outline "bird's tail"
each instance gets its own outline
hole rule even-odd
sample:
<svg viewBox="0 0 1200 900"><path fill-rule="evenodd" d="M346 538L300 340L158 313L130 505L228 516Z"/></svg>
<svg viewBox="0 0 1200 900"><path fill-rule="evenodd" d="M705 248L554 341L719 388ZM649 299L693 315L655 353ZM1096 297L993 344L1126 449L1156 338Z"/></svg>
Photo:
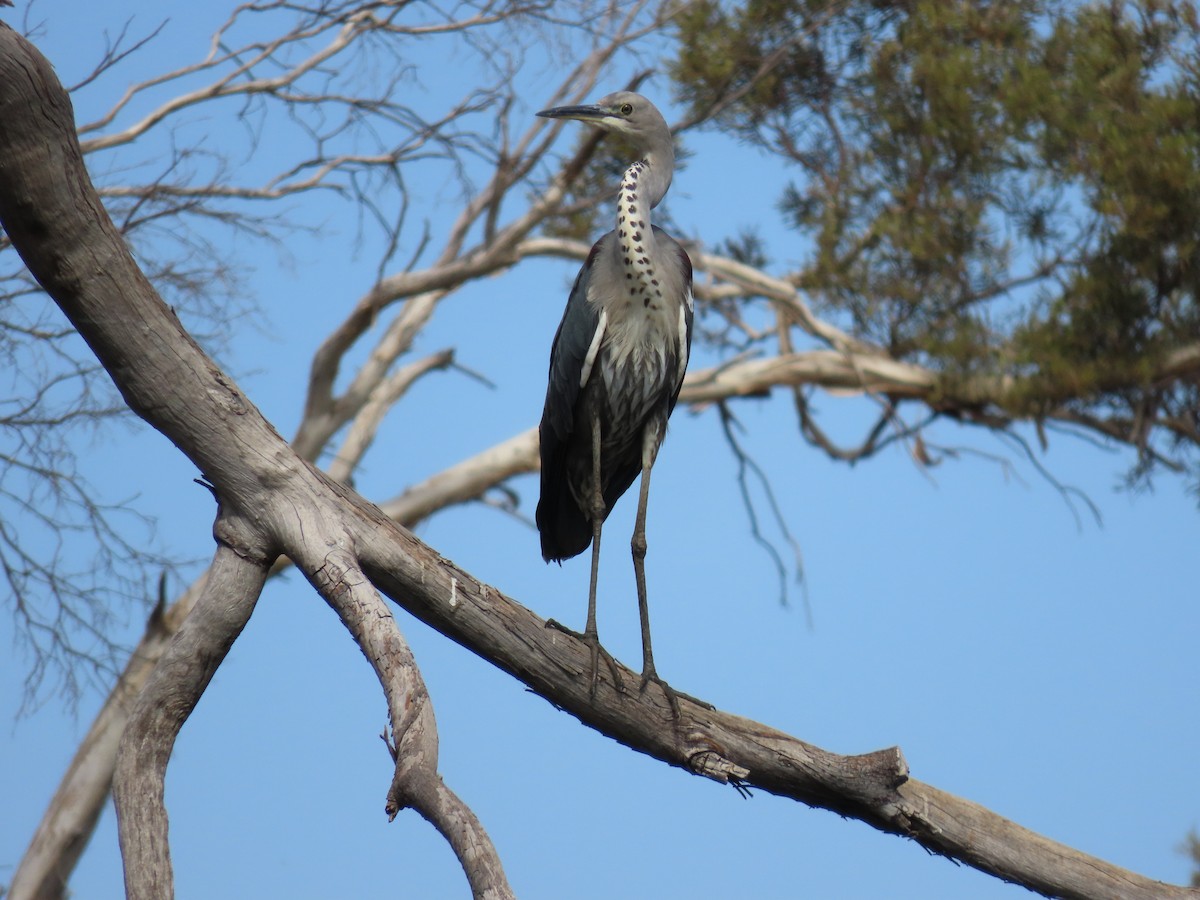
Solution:
<svg viewBox="0 0 1200 900"><path fill-rule="evenodd" d="M542 555L546 562L558 562L579 555L590 545L592 537L592 526L572 498L565 484L557 486L543 484L543 488L536 512L536 522L540 534Z"/></svg>

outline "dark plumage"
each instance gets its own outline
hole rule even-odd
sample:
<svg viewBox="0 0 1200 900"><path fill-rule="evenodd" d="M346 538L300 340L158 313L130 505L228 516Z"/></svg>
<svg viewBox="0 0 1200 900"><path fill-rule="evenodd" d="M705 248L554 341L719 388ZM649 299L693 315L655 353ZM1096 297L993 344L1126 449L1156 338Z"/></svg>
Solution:
<svg viewBox="0 0 1200 900"><path fill-rule="evenodd" d="M591 273L597 257L613 251L615 230L604 235L595 245L577 277L552 346L548 389L540 426L541 450L541 493L536 515L544 560L560 562L583 552L592 541L590 482L592 465L590 415L598 414L601 422L601 485L605 518L642 470L642 436L648 427L659 433L659 445L677 400L690 349L692 318L691 306L684 307L685 337L681 348L675 336L666 335L657 348L644 348L641 354L623 354L604 338L586 384L579 386L583 365L599 321L598 304L585 302L586 292L594 288ZM663 250L673 250L676 269L673 280L690 292L692 276L691 261L681 246L655 225L654 233Z"/></svg>

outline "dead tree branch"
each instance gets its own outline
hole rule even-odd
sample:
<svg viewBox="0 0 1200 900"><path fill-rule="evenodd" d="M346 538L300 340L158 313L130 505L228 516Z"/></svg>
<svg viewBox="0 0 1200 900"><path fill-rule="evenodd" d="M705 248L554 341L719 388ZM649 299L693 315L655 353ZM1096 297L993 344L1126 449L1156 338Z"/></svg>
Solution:
<svg viewBox="0 0 1200 900"><path fill-rule="evenodd" d="M167 813L164 800L164 785L167 765L176 737L252 613L266 579L270 555L267 548L220 543L203 594L173 640L136 703L121 741L113 782L113 788L125 874L126 896L132 900L153 900L173 896L173 875L167 839ZM219 520L216 531L220 540L240 542L255 535L230 522Z"/></svg>

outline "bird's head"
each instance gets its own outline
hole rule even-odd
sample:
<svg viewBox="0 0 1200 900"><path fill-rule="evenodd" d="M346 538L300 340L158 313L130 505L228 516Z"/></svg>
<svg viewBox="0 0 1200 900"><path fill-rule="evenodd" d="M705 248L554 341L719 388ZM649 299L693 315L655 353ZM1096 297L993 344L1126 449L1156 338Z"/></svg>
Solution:
<svg viewBox="0 0 1200 900"><path fill-rule="evenodd" d="M538 112L539 117L572 119L581 121L606 131L621 133L641 142L670 139L670 133L665 119L651 102L639 94L627 90L607 95L594 104L557 107Z"/></svg>

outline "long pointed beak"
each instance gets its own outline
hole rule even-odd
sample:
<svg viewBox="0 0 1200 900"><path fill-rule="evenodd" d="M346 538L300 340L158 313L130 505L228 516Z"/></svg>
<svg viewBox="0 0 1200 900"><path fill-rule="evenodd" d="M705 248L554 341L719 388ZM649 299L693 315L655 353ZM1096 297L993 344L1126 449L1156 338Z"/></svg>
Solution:
<svg viewBox="0 0 1200 900"><path fill-rule="evenodd" d="M602 107L594 105L580 105L576 106L563 106L537 112L536 116L550 118L565 118L586 121L595 121L606 117L611 114Z"/></svg>

